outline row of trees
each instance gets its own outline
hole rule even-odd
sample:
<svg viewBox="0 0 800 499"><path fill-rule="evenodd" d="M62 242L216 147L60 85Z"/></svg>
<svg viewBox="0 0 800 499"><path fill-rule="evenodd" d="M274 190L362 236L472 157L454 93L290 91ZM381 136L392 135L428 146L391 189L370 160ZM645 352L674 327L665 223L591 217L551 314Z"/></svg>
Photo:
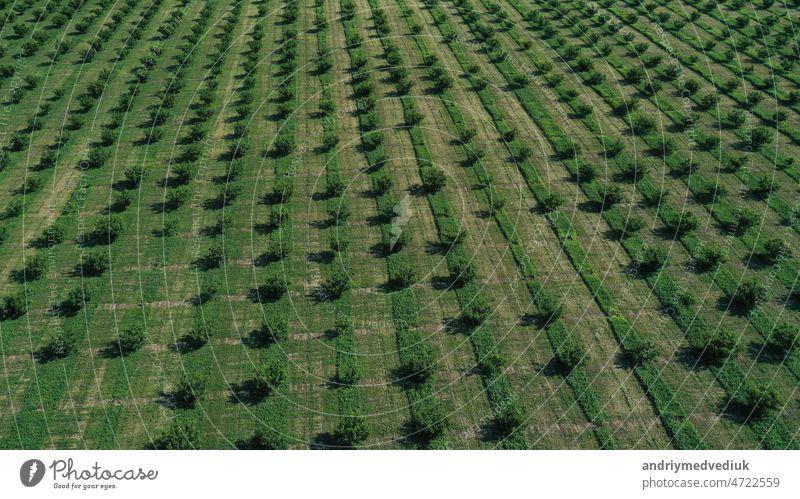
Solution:
<svg viewBox="0 0 800 499"><path fill-rule="evenodd" d="M743 286L740 290L734 292L734 302L740 307L746 309L755 306L763 299L758 291L751 286ZM673 213L667 221L674 231L680 234L685 234L691 232L696 226L696 216L681 213L677 215ZM645 271L652 273L660 269L664 262L664 257L663 252L653 248L645 251L639 259ZM700 333L696 335L690 335L690 340L692 337L699 338L692 342L695 346L699 345L701 346L709 342L703 342L702 338L714 334L703 328L695 328ZM660 295L662 297L667 295Z"/></svg>

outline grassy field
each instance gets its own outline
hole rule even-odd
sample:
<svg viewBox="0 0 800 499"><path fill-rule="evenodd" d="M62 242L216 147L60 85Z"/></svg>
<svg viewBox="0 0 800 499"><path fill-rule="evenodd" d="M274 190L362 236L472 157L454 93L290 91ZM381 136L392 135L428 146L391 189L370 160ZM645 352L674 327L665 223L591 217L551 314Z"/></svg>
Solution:
<svg viewBox="0 0 800 499"><path fill-rule="evenodd" d="M799 2L752 2L456 0L3 0L0 42L0 448L407 449L796 449L800 446L800 72L800 50L794 38Z"/></svg>

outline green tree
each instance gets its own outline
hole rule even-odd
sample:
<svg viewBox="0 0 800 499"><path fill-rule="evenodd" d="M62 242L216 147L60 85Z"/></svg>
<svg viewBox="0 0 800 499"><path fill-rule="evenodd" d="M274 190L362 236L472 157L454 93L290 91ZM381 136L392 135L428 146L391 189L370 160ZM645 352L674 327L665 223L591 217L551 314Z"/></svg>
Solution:
<svg viewBox="0 0 800 499"><path fill-rule="evenodd" d="M260 298L272 301L276 300L283 296L287 290L287 283L281 267L276 269L271 269L265 276L263 284L258 287L258 294Z"/></svg>
<svg viewBox="0 0 800 499"><path fill-rule="evenodd" d="M764 248L762 254L766 259L773 263L777 261L781 258L789 255L790 247L788 243L782 239L778 238L773 238L768 240L764 244Z"/></svg>
<svg viewBox="0 0 800 499"><path fill-rule="evenodd" d="M706 269L710 269L715 268L723 263L727 260L727 252L717 245L709 245L702 248L698 260L701 266Z"/></svg>
<svg viewBox="0 0 800 499"><path fill-rule="evenodd" d="M183 408L193 408L198 401L203 397L206 391L208 382L205 375L197 374L184 374L176 386L172 394L174 398L176 405Z"/></svg>
<svg viewBox="0 0 800 499"><path fill-rule="evenodd" d="M146 173L146 170L143 166L137 165L128 168L124 171L124 175L128 182L135 186L139 186L141 182L145 177Z"/></svg>
<svg viewBox="0 0 800 499"><path fill-rule="evenodd" d="M3 320L11 320L19 318L27 313L27 303L24 290L20 290L11 293L4 296L1 303L0 310Z"/></svg>
<svg viewBox="0 0 800 499"><path fill-rule="evenodd" d="M739 309L743 311L749 311L756 307L765 301L767 297L767 289L761 284L753 279L742 283L736 289L732 298L733 304Z"/></svg>
<svg viewBox="0 0 800 499"><path fill-rule="evenodd" d="M735 397L735 401L750 409L752 415L756 417L762 416L765 412L779 408L782 404L780 397L774 389L769 386L759 382L756 382L748 377L743 387L738 390Z"/></svg>
<svg viewBox="0 0 800 499"><path fill-rule="evenodd" d="M443 435L449 426L447 412L438 400L430 397L417 401L412 408L412 414L414 430L427 440L431 440Z"/></svg>
<svg viewBox="0 0 800 499"><path fill-rule="evenodd" d="M446 174L441 168L434 166L426 166L421 169L421 176L423 187L430 192L435 192L440 190L446 184L447 178Z"/></svg>
<svg viewBox="0 0 800 499"><path fill-rule="evenodd" d="M254 385L259 392L267 394L280 387L285 381L287 377L287 366L284 362L272 360L264 363L255 369L253 381Z"/></svg>
<svg viewBox="0 0 800 499"><path fill-rule="evenodd" d="M26 261L23 273L24 279L27 281L32 281L41 278L47 272L47 256L41 252Z"/></svg>
<svg viewBox="0 0 800 499"><path fill-rule="evenodd" d="M271 450L279 450L288 448L289 443L287 438L284 433L280 431L275 427L262 425L256 430L253 441L255 446L260 449Z"/></svg>
<svg viewBox="0 0 800 499"><path fill-rule="evenodd" d="M349 277L344 268L340 265L338 265L328 278L324 282L322 286L322 298L328 300L333 300L337 299L349 288L350 282Z"/></svg>
<svg viewBox="0 0 800 499"><path fill-rule="evenodd" d="M60 329L56 333L46 348L46 356L54 358L64 358L72 354L76 348L76 341L75 336L71 331Z"/></svg>
<svg viewBox="0 0 800 499"><path fill-rule="evenodd" d="M219 333L219 326L215 319L201 316L197 318L185 337L185 341L193 348L196 349L201 347L207 343L213 337Z"/></svg>
<svg viewBox="0 0 800 499"><path fill-rule="evenodd" d="M88 287L82 285L78 285L69 291L66 298L62 301L60 306L61 310L71 315L75 314L83 308L85 304L91 302L91 294L89 291Z"/></svg>
<svg viewBox="0 0 800 499"><path fill-rule="evenodd" d="M155 443L155 447L160 450L192 450L198 447L200 436L197 423L195 418L183 417L174 418Z"/></svg>
<svg viewBox="0 0 800 499"><path fill-rule="evenodd" d="M143 346L147 338L147 334L143 325L138 324L124 329L120 334L118 340L118 345L120 352L124 355L134 352Z"/></svg>
<svg viewBox="0 0 800 499"><path fill-rule="evenodd" d="M84 275L93 276L101 276L109 267L109 258L107 252L103 250L99 250L88 253L81 261L81 267Z"/></svg>
<svg viewBox="0 0 800 499"><path fill-rule="evenodd" d="M336 437L338 442L342 445L348 447L355 447L363 443L369 436L370 430L366 420L363 416L357 415L348 415L343 417L337 426L336 431Z"/></svg>
<svg viewBox="0 0 800 499"><path fill-rule="evenodd" d="M289 324L287 319L284 314L270 309L266 311L266 317L263 318L258 332L261 339L264 343L269 344L284 341L288 338L289 328Z"/></svg>
<svg viewBox="0 0 800 499"><path fill-rule="evenodd" d="M769 342L776 347L781 349L787 353L790 353L800 348L800 326L794 324L782 323L780 325L776 326L770 335Z"/></svg>
<svg viewBox="0 0 800 499"><path fill-rule="evenodd" d="M694 332L690 338L690 345L702 355L706 358L713 361L722 361L728 358L740 349L739 340L735 333L727 329L712 329L707 328Z"/></svg>
<svg viewBox="0 0 800 499"><path fill-rule="evenodd" d="M649 273L659 270L666 262L667 257L662 248L654 246L647 246L637 253L636 260L642 270Z"/></svg>

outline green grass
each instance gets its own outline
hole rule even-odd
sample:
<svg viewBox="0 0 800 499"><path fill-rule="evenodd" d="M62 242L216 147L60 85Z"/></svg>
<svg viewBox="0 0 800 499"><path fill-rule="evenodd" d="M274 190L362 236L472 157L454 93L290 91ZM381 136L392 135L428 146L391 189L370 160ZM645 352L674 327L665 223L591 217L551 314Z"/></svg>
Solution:
<svg viewBox="0 0 800 499"><path fill-rule="evenodd" d="M798 86L779 8L725 6L696 14L691 25L675 1L601 3L596 11L583 1L546 4L517 0L439 0L416 5L404 0L249 0L133 0L123 3L93 0L74 9L62 1L47 7L33 32L43 0L20 5L0 37L0 94L13 120L5 123L0 181L0 298L22 297L26 310L1 309L0 448L139 448L163 446L176 419L197 426L189 446L200 448L678 448L797 448L799 351L784 352L769 343L776 327L797 323L800 226L797 222L798 143ZM711 362L693 347L703 333L733 331L740 346L727 358ZM764 300L748 312L732 305L740 286L751 278L766 285ZM206 380L195 404L174 405L175 392L184 378ZM120 356L119 337L136 326L147 331L142 347ZM662 268L644 271L639 257L650 246L669 254ZM47 348L62 330L74 334L74 349L62 359ZM728 259L710 270L697 266L709 246L723 247ZM276 368L286 376L268 390L257 383L256 368ZM789 250L774 262L760 255L767 240L783 239ZM200 323L218 325L209 340L192 345L186 336ZM678 235L670 226L687 211L697 215L698 226ZM625 75L651 55L663 58L636 82ZM758 151L745 147L755 126L772 133ZM286 325L286 336L264 342L263 322ZM774 400L760 413L746 390L755 388ZM332 296L319 293L343 272L348 286ZM106 271L90 276L88 262L101 254L109 260ZM653 117L654 129L634 133L630 126L642 115ZM755 226L736 230L743 208L755 213ZM680 78L669 76L670 44L683 71ZM68 294L88 297L85 306L61 308ZM740 108L749 122L731 127L726 116ZM697 80L700 90L682 99L683 80ZM47 229L55 223L62 237L48 245ZM613 30L603 16L624 19L625 29ZM735 61L725 52L752 38ZM426 183L440 169L447 179L440 187ZM690 138L682 128L690 114L697 132ZM647 168L632 179L625 172L633 163ZM766 25L766 43L757 35L756 16ZM138 184L130 180L138 167L147 173ZM452 282L469 261L465 282ZM631 114L613 111L637 100ZM710 107L703 100L714 91L720 96ZM109 223L122 230L109 242ZM681 172L691 157L697 171ZM336 250L331 238L350 243ZM18 37L14 25L31 28Z"/></svg>

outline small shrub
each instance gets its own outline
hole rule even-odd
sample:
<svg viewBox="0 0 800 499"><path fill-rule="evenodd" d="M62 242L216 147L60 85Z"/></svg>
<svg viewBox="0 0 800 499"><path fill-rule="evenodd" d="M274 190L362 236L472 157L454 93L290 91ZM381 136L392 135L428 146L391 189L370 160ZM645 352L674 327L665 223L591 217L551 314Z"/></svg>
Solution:
<svg viewBox="0 0 800 499"><path fill-rule="evenodd" d="M222 240L214 240L211 245L205 258L206 263L210 268L218 267L227 259L229 250Z"/></svg>
<svg viewBox="0 0 800 499"><path fill-rule="evenodd" d="M165 203L169 210L173 210L184 206L191 196L191 190L189 186L183 185L168 190L165 197Z"/></svg>
<svg viewBox="0 0 800 499"><path fill-rule="evenodd" d="M27 313L27 303L25 294L23 290L21 290L5 295L0 303L0 315L2 316L2 320L12 320L21 317Z"/></svg>
<svg viewBox="0 0 800 499"><path fill-rule="evenodd" d="M587 353L583 345L576 339L569 335L556 349L556 356L560 363L569 371L573 370L587 360Z"/></svg>
<svg viewBox="0 0 800 499"><path fill-rule="evenodd" d="M782 323L775 327L771 333L768 340L770 344L782 350L788 354L800 348L800 326L794 324Z"/></svg>
<svg viewBox="0 0 800 499"><path fill-rule="evenodd" d="M273 361L264 363L255 369L253 384L260 393L267 394L280 387L285 381L287 377L287 367L284 362Z"/></svg>
<svg viewBox="0 0 800 499"><path fill-rule="evenodd" d="M197 402L202 398L206 391L208 382L205 376L201 375L197 375L187 374L182 377L172 394L177 405L184 408L193 408Z"/></svg>
<svg viewBox="0 0 800 499"><path fill-rule="evenodd" d="M289 328L288 319L282 313L267 311L266 317L262 319L260 327L258 331L259 336L264 343L269 344L284 341L288 338Z"/></svg>
<svg viewBox="0 0 800 499"><path fill-rule="evenodd" d="M269 215L269 225L274 229L280 228L289 221L289 210L285 205L281 204L272 208Z"/></svg>
<svg viewBox="0 0 800 499"><path fill-rule="evenodd" d="M126 355L138 350L145 343L147 336L145 329L142 325L134 325L123 330L120 334L118 340L118 346L121 354Z"/></svg>
<svg viewBox="0 0 800 499"><path fill-rule="evenodd" d="M47 272L47 256L43 253L37 253L36 255L26 261L23 271L23 276L26 281L32 281L41 278Z"/></svg>
<svg viewBox="0 0 800 499"><path fill-rule="evenodd" d="M263 284L259 286L258 291L259 297L272 301L276 300L283 296L287 290L287 284L284 275L280 269L273 269L268 273L266 274Z"/></svg>
<svg viewBox="0 0 800 499"><path fill-rule="evenodd" d="M546 211L550 212L554 211L564 204L565 201L563 196L556 192L549 192L546 196L542 201L542 205L545 210Z"/></svg>
<svg viewBox="0 0 800 499"><path fill-rule="evenodd" d="M100 219L96 222L93 234L96 241L103 244L110 244L116 241L123 233L125 229L125 225L122 219L119 215L114 214Z"/></svg>
<svg viewBox="0 0 800 499"><path fill-rule="evenodd" d="M260 449L271 450L279 450L288 448L289 443L286 437L283 433L272 427L261 426L255 431L254 442L255 446Z"/></svg>
<svg viewBox="0 0 800 499"><path fill-rule="evenodd" d="M126 210L131 204L131 195L129 191L123 191L116 194L110 206L111 210L118 213Z"/></svg>
<svg viewBox="0 0 800 499"><path fill-rule="evenodd" d="M690 345L704 357L712 361L723 361L739 350L740 346L739 341L734 332L728 329L718 328L713 330L709 329L702 330L694 334L690 339Z"/></svg>
<svg viewBox="0 0 800 499"><path fill-rule="evenodd" d="M477 276L477 271L474 264L470 260L468 256L460 254L454 257L454 261L450 264L451 270L451 278L453 283L458 285L463 286L473 281Z"/></svg>
<svg viewBox="0 0 800 499"><path fill-rule="evenodd" d="M375 177L375 182L376 192L379 194L383 194L387 192L392 188L393 184L393 177L385 172L379 172Z"/></svg>
<svg viewBox="0 0 800 499"><path fill-rule="evenodd" d="M191 163L180 163L175 166L174 171L177 180L179 184L187 184L192 181L195 177L197 173L198 169L198 165ZM182 201L178 206L183 205Z"/></svg>
<svg viewBox="0 0 800 499"><path fill-rule="evenodd" d="M341 196L344 192L346 186L343 180L339 177L335 177L331 178L326 178L326 192L329 197L337 197Z"/></svg>
<svg viewBox="0 0 800 499"><path fill-rule="evenodd" d="M722 248L716 245L709 245L702 249L698 258L698 261L703 268L708 269L716 268L727 260L727 254Z"/></svg>
<svg viewBox="0 0 800 499"><path fill-rule="evenodd" d="M333 300L339 298L349 287L349 277L343 268L338 264L330 276L326 279L322 285L321 294L322 298L328 300Z"/></svg>
<svg viewBox="0 0 800 499"><path fill-rule="evenodd" d="M694 231L699 225L699 219L693 212L685 211L671 217L667 222L668 227L676 236L680 237Z"/></svg>
<svg viewBox="0 0 800 499"><path fill-rule="evenodd" d="M437 362L435 352L429 345L423 344L420 344L410 349L404 357L402 368L405 373L419 383L423 382L428 379L435 370Z"/></svg>
<svg viewBox="0 0 800 499"><path fill-rule="evenodd" d="M488 319L491 313L491 308L487 302L480 296L476 296L462 311L462 317L465 323L470 327L476 327L480 325Z"/></svg>
<svg viewBox="0 0 800 499"><path fill-rule="evenodd" d="M22 214L25 207L22 199L18 198L14 198L8 205L4 213L4 218L14 218Z"/></svg>
<svg viewBox="0 0 800 499"><path fill-rule="evenodd" d="M392 277L392 285L393 285L402 289L410 287L416 280L416 273L413 267L405 260L401 260L396 262L390 260L390 269Z"/></svg>
<svg viewBox="0 0 800 499"><path fill-rule="evenodd" d="M630 342L631 343L627 349L626 353L631 362L637 365L642 365L655 359L657 355L657 351L653 342L648 339L641 339L637 337L636 339Z"/></svg>
<svg viewBox="0 0 800 499"><path fill-rule="evenodd" d="M207 276L202 283L198 295L198 302L202 304L210 301L215 298L219 291L221 285L218 277L214 276Z"/></svg>
<svg viewBox="0 0 800 499"><path fill-rule="evenodd" d="M783 404L776 391L767 385L754 381L748 377L743 386L738 390L734 400L750 410L752 415L758 417L762 416L765 412L779 408Z"/></svg>
<svg viewBox="0 0 800 499"><path fill-rule="evenodd" d="M89 276L101 276L109 267L109 258L107 252L103 250L98 250L89 253L84 257L82 258L81 262L82 274Z"/></svg>
<svg viewBox="0 0 800 499"><path fill-rule="evenodd" d="M790 251L790 247L788 243L782 239L776 238L768 239L764 244L763 252L761 253L763 257L773 263L788 255Z"/></svg>
<svg viewBox="0 0 800 499"><path fill-rule="evenodd" d="M219 326L216 321L208 317L198 317L184 338L187 344L192 348L197 349L203 346L219 333Z"/></svg>
<svg viewBox="0 0 800 499"><path fill-rule="evenodd" d="M446 184L447 178L446 174L441 168L434 166L426 166L422 168L420 173L423 186L428 192L435 192L440 190Z"/></svg>
<svg viewBox="0 0 800 499"><path fill-rule="evenodd" d="M286 132L281 132L275 140L270 151L273 156L278 157L286 156L294 150L295 146L295 142L293 134Z"/></svg>
<svg viewBox="0 0 800 499"><path fill-rule="evenodd" d="M515 431L525 423L526 417L523 407L516 401L511 401L502 407L495 416L494 421L499 431L505 435L509 435Z"/></svg>
<svg viewBox="0 0 800 499"><path fill-rule="evenodd" d="M332 230L329 234L329 246L332 252L336 254L344 252L349 248L350 244L350 240L348 236L344 231L336 230Z"/></svg>
<svg viewBox="0 0 800 499"><path fill-rule="evenodd" d="M194 419L183 417L179 418L174 418L155 443L156 448L162 450L192 450L198 447L200 436L197 424Z"/></svg>
<svg viewBox="0 0 800 499"><path fill-rule="evenodd" d="M86 165L90 168L99 168L103 166L107 160L109 158L110 154L107 150L98 148L91 148L85 161Z"/></svg>
<svg viewBox="0 0 800 499"><path fill-rule="evenodd" d="M739 210L736 221L734 223L734 227L737 233L741 233L757 225L760 221L759 215L755 212L747 208L744 208Z"/></svg>
<svg viewBox="0 0 800 499"><path fill-rule="evenodd" d="M666 263L666 254L662 248L653 246L647 246L636 255L636 260L639 264L639 267L644 271L649 273L657 271Z"/></svg>
<svg viewBox="0 0 800 499"><path fill-rule="evenodd" d="M438 400L431 398L427 398L417 401L412 409L413 425L414 431L424 438L430 440L437 438L445 432L449 426L447 418L447 413Z"/></svg>
<svg viewBox="0 0 800 499"><path fill-rule="evenodd" d="M573 178L576 182L583 183L587 183L593 181L597 176L597 171L596 167L590 164L579 164L573 174Z"/></svg>
<svg viewBox="0 0 800 499"><path fill-rule="evenodd" d="M541 321L546 324L549 324L559 319L563 313L563 304L559 299L551 295L543 295L538 304L538 315Z"/></svg>
<svg viewBox="0 0 800 499"><path fill-rule="evenodd" d="M142 166L132 166L128 168L124 171L124 175L128 182L135 186L139 186L146 175L146 169Z"/></svg>
<svg viewBox="0 0 800 499"><path fill-rule="evenodd" d="M655 122L650 116L646 115L638 115L633 118L631 125L633 130L636 135L646 135L653 131L656 127Z"/></svg>
<svg viewBox="0 0 800 499"><path fill-rule="evenodd" d="M750 186L750 190L754 195L760 199L764 199L769 196L773 189L772 181L771 178L765 175L759 175L755 177L754 182L752 186Z"/></svg>
<svg viewBox="0 0 800 499"><path fill-rule="evenodd" d="M750 141L754 150L759 150L765 145L771 141L772 137L772 133L767 129L763 127L756 127L751 130L750 136Z"/></svg>
<svg viewBox="0 0 800 499"><path fill-rule="evenodd" d="M749 311L756 307L765 301L767 297L767 289L761 284L754 280L744 282L738 286L732 297L732 302L740 311Z"/></svg>
<svg viewBox="0 0 800 499"><path fill-rule="evenodd" d="M331 151L338 144L339 140L338 136L333 132L327 131L323 134L322 143L322 147L324 151Z"/></svg>
<svg viewBox="0 0 800 499"><path fill-rule="evenodd" d="M624 196L622 190L616 185L607 183L602 186L600 193L602 197L601 203L607 208L610 208L619 203L623 200Z"/></svg>
<svg viewBox="0 0 800 499"><path fill-rule="evenodd" d="M62 330L58 330L50 342L45 348L45 354L49 357L58 359L67 357L76 351L76 341L75 336L71 331L60 329Z"/></svg>
<svg viewBox="0 0 800 499"><path fill-rule="evenodd" d="M357 415L349 415L343 417L336 429L336 439L342 446L349 447L355 447L363 443L369 436L370 430L366 420L363 416Z"/></svg>
<svg viewBox="0 0 800 499"><path fill-rule="evenodd" d="M80 285L79 285L69 291L66 298L61 302L60 306L61 310L71 315L75 314L83 308L85 304L91 302L91 294L88 289Z"/></svg>

